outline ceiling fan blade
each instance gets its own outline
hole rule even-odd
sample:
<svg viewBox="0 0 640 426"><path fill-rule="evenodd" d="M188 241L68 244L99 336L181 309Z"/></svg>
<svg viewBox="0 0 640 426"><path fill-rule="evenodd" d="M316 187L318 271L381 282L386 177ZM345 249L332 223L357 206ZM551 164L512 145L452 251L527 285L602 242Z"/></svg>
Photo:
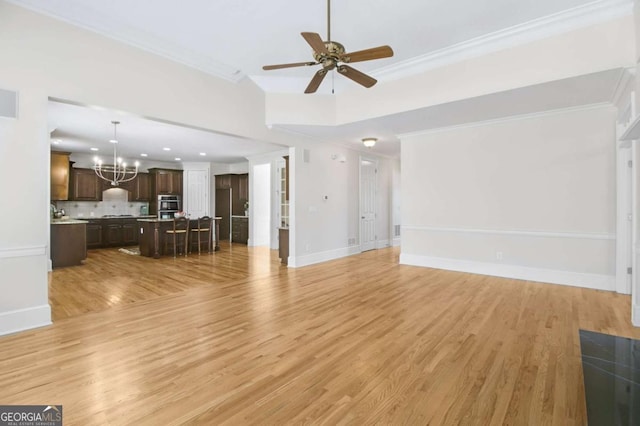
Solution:
<svg viewBox="0 0 640 426"><path fill-rule="evenodd" d="M347 65L341 65L337 67L338 72L342 74L346 77L360 84L365 87L369 88L376 84L377 80Z"/></svg>
<svg viewBox="0 0 640 426"><path fill-rule="evenodd" d="M270 65L262 66L263 70L272 70L286 68L304 66L309 66L318 64L315 62L300 62L298 63L279 64L277 65Z"/></svg>
<svg viewBox="0 0 640 426"><path fill-rule="evenodd" d="M394 53L390 46L386 45L354 52L346 53L341 56L341 61L349 63L392 57Z"/></svg>
<svg viewBox="0 0 640 426"><path fill-rule="evenodd" d="M301 34L303 37L316 53L329 55L329 52L326 47L324 42L319 34L310 32L302 32Z"/></svg>
<svg viewBox="0 0 640 426"><path fill-rule="evenodd" d="M318 70L307 87L304 93L308 94L316 92L316 91L326 75L328 73L326 69L322 69Z"/></svg>

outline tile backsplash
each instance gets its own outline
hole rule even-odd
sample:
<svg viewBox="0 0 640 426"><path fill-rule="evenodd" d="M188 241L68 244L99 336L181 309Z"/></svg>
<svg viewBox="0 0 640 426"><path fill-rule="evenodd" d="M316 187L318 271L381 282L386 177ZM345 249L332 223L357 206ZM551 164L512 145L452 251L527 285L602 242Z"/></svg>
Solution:
<svg viewBox="0 0 640 426"><path fill-rule="evenodd" d="M64 209L67 216L78 218L100 217L106 215L130 215L137 216L141 214L144 208L148 212L149 202L133 202L127 200L127 191L119 189L110 189L103 192L103 201L56 201L57 210Z"/></svg>

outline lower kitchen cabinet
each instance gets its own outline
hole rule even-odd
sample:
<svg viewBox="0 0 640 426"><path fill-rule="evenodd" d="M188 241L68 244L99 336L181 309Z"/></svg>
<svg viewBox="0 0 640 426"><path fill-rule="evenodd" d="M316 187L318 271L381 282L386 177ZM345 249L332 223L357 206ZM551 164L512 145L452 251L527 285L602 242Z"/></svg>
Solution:
<svg viewBox="0 0 640 426"><path fill-rule="evenodd" d="M136 220L128 220L124 219L122 225L122 245L138 245L138 226Z"/></svg>
<svg viewBox="0 0 640 426"><path fill-rule="evenodd" d="M122 240L122 225L119 220L110 220L103 225L104 235L103 241L105 246L116 246L121 244Z"/></svg>
<svg viewBox="0 0 640 426"><path fill-rule="evenodd" d="M249 222L248 217L240 216L232 216L232 228L231 232L232 236L232 242L247 244L249 235Z"/></svg>
<svg viewBox="0 0 640 426"><path fill-rule="evenodd" d="M50 224L50 252L52 264L52 268L79 265L87 258L86 245L86 223L79 221L61 221Z"/></svg>
<svg viewBox="0 0 640 426"><path fill-rule="evenodd" d="M138 245L138 227L136 219L108 218L109 219L92 220L88 226L87 231L87 248L116 247ZM90 232L89 226L95 226ZM93 225L92 222L99 222L99 224Z"/></svg>
<svg viewBox="0 0 640 426"><path fill-rule="evenodd" d="M102 247L103 243L103 231L102 220L90 220L86 226L86 244L88 249L98 248Z"/></svg>

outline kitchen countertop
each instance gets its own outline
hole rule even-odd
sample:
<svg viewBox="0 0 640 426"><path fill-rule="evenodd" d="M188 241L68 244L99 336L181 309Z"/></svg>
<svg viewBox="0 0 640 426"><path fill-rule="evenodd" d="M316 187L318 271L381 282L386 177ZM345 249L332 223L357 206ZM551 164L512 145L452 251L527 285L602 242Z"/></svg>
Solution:
<svg viewBox="0 0 640 426"><path fill-rule="evenodd" d="M231 215L232 218L244 218L248 219L249 217L250 216L242 215Z"/></svg>
<svg viewBox="0 0 640 426"><path fill-rule="evenodd" d="M136 216L130 215L115 215L113 216L109 216L79 217L72 218L75 220L82 220L86 221L91 220L98 220L121 219L152 219L158 217L155 215L140 215Z"/></svg>
<svg viewBox="0 0 640 426"><path fill-rule="evenodd" d="M51 219L50 222L53 225L65 225L82 224L86 224L87 222L86 220L68 219Z"/></svg>
<svg viewBox="0 0 640 426"><path fill-rule="evenodd" d="M137 221L140 222L148 222L152 223L159 222L173 222L173 218L163 219L158 219L157 217L153 216L149 218L142 218L138 217ZM217 220L221 220L223 218L219 217L213 217L213 219ZM199 219L197 218L189 218L190 221L193 221Z"/></svg>

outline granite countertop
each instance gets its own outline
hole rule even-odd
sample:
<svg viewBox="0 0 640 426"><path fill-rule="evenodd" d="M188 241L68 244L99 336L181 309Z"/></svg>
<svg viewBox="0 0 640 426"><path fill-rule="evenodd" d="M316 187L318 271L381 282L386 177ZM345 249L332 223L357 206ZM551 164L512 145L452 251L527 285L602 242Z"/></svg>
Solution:
<svg viewBox="0 0 640 426"><path fill-rule="evenodd" d="M81 224L85 224L89 223L85 220L69 219L64 219L60 218L62 219L51 219L50 222L53 225L66 225Z"/></svg>
<svg viewBox="0 0 640 426"><path fill-rule="evenodd" d="M172 218L162 219L158 219L158 218L154 216L148 217L144 217L140 216L136 218L138 222L148 222L152 223L157 222L172 222L173 220ZM222 217L213 217L214 220L218 220L218 221L222 219ZM194 221L198 219L199 218L189 218L190 221Z"/></svg>
<svg viewBox="0 0 640 426"><path fill-rule="evenodd" d="M248 219L249 217L250 216L242 215L231 215L232 218L244 218Z"/></svg>
<svg viewBox="0 0 640 426"><path fill-rule="evenodd" d="M86 216L80 217L74 217L73 220L82 220L86 221L91 220L98 220L121 219L131 219L152 218L156 218L156 215L140 215L136 216L130 215L114 215L112 216L104 216L84 217Z"/></svg>

